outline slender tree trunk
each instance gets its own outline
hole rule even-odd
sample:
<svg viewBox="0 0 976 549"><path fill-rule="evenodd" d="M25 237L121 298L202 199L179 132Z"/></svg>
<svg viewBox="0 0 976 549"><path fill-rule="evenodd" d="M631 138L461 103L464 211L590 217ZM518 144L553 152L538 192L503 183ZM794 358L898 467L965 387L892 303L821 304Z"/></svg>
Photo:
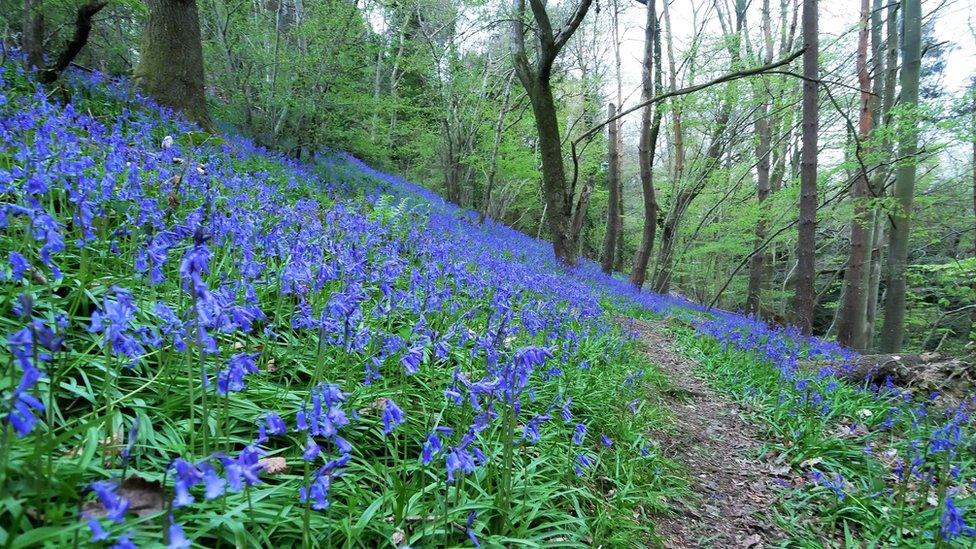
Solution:
<svg viewBox="0 0 976 549"><path fill-rule="evenodd" d="M769 115L769 96L764 96L763 102L758 111L755 125L757 137L756 155L757 159L756 171L757 177L757 201L760 209L755 231L755 240L758 247L766 240L766 213L765 202L770 192L770 155L771 141ZM767 253L761 252L755 254L750 261L750 269L745 312L756 315L760 314L761 294L765 288ZM764 55L764 64L772 63L773 56L773 43L769 0L764 0L762 6L762 20L765 50ZM753 88L759 93L766 93L759 85Z"/></svg>
<svg viewBox="0 0 976 549"><path fill-rule="evenodd" d="M43 43L44 39L44 18L42 0L25 0L21 33L21 47L26 57L28 67L40 69L44 67Z"/></svg>
<svg viewBox="0 0 976 549"><path fill-rule="evenodd" d="M617 225L616 256L613 270L622 271L624 263L624 197L623 182L620 178L620 152L622 148L622 123L617 120L617 127L618 141L615 145L617 150L618 174L618 204L617 208L618 218ZM617 105L622 107L623 103L621 44L619 24L619 6L617 0L614 0L614 11L612 20L614 41L614 51L616 64L615 69Z"/></svg>
<svg viewBox="0 0 976 549"><path fill-rule="evenodd" d="M819 51L817 0L803 0L802 28L805 50L803 57L803 72L804 78L802 108L802 144L800 178L800 208L798 228L799 235L797 249L798 260L794 306L794 321L803 334L812 333L815 292L816 211L818 199L817 184L817 167Z"/></svg>
<svg viewBox="0 0 976 549"><path fill-rule="evenodd" d="M642 238L635 256L630 281L637 289L642 288L646 277L647 266L653 249L656 229L657 213L657 204L653 180L653 159L660 126L660 108L656 109L652 118L652 104L642 108L640 137L638 151L640 176L643 198L644 213ZM657 40L657 20L654 0L647 0L646 7L644 56L642 75L642 102L653 98L654 89L655 59L658 63L658 74L660 74L660 46L654 47Z"/></svg>
<svg viewBox="0 0 976 549"><path fill-rule="evenodd" d="M895 91L898 73L898 15L899 3L889 2L887 10L886 35L885 43L886 55L881 109L877 120L888 128L892 127L893 121L892 111L895 101ZM872 264L868 289L868 302L866 310L865 339L868 348L873 348L876 321L879 302L882 271L882 259L886 257L887 217L881 211L876 211L872 252ZM877 174L874 185L876 195L883 196L890 170L884 168ZM891 154L892 142L887 136L881 146L885 152Z"/></svg>
<svg viewBox="0 0 976 549"><path fill-rule="evenodd" d="M618 148L618 124L615 119L616 109L614 103L609 103L608 118L611 122L608 126L608 186L609 190L607 226L603 246L601 260L601 269L608 274L612 273L615 257L617 240L621 238L620 231L620 216L618 211L620 190L620 158Z"/></svg>
<svg viewBox="0 0 976 549"><path fill-rule="evenodd" d="M917 113L921 48L921 13L920 0L903 0L902 51L901 89L899 100L900 106L908 110L909 123L905 125L899 140L899 155L903 160L897 168L894 195L898 202L898 208L892 215L893 220L889 244L888 269L884 323L881 336L881 351L892 353L900 351L904 337L904 322L906 310L906 277L911 218L916 174L917 134Z"/></svg>
<svg viewBox="0 0 976 549"><path fill-rule="evenodd" d="M199 19L195 0L147 0L148 10L147 24L143 34L139 65L135 72L135 80L142 91L156 100L159 104L180 111L189 119L201 125L205 130L212 131L213 127L207 109L204 86L204 68Z"/></svg>
<svg viewBox="0 0 976 549"><path fill-rule="evenodd" d="M873 118L875 107L875 98L871 89L871 78L868 67L869 20L871 11L869 0L861 0L860 27L856 62L860 92L860 114L856 153L859 173L852 189L852 196L854 203L854 217L851 224L851 248L849 261L845 273L838 322L838 340L841 344L860 351L864 349L863 335L866 315L862 307L867 306L863 297L867 290L865 272L870 269L870 235L873 230L866 203L870 195L870 179L863 151L873 129Z"/></svg>
<svg viewBox="0 0 976 549"><path fill-rule="evenodd" d="M512 82L514 77L514 71L507 77L503 94L502 105L498 115L494 129L494 136L492 150L489 163L484 201L479 218L479 222L483 222L486 217L490 214L491 199L494 183L497 173L499 151L504 128L504 121L509 109Z"/></svg>

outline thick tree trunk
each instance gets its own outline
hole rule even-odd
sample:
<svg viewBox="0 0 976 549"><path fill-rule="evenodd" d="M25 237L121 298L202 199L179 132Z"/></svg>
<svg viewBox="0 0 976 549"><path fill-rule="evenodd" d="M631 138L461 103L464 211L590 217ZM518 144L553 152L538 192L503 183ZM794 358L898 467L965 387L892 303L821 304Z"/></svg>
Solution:
<svg viewBox="0 0 976 549"><path fill-rule="evenodd" d="M572 197L567 197L564 160L562 154L560 133L553 94L548 81L542 82L537 80L529 92L535 118L536 129L539 137L539 149L542 167L542 189L548 212L548 225L555 255L558 260L567 265L575 265L577 257L577 246L570 223Z"/></svg>
<svg viewBox="0 0 976 549"><path fill-rule="evenodd" d="M813 313L815 297L815 280L816 214L818 198L817 185L817 158L819 55L817 0L803 0L802 24L805 49L803 57L802 142L800 177L800 198L797 253L798 261L794 305L794 322L804 335L812 333Z"/></svg>
<svg viewBox="0 0 976 549"><path fill-rule="evenodd" d="M620 240L620 215L618 209L620 205L620 159L618 147L618 123L615 118L616 110L614 103L609 103L608 118L610 122L608 126L608 213L607 222L601 257L601 268L604 273L610 274L613 269L618 238Z"/></svg>
<svg viewBox="0 0 976 549"><path fill-rule="evenodd" d="M44 21L42 0L25 0L21 32L21 47L25 55L28 67L43 68L44 64L43 46L44 38Z"/></svg>
<svg viewBox="0 0 976 549"><path fill-rule="evenodd" d="M641 123L638 154L640 177L643 199L643 227L641 241L635 255L630 281L638 289L642 288L646 277L647 266L653 249L656 229L657 204L653 180L653 161L660 124L660 108L654 109L653 105L646 105L641 112ZM646 4L644 57L642 72L642 101L648 101L654 94L655 60L658 66L657 74L660 74L660 48L658 40L655 0L647 0ZM652 117L652 108L655 113Z"/></svg>
<svg viewBox="0 0 976 549"><path fill-rule="evenodd" d="M213 130L206 103L202 46L198 14L195 0L147 0L148 10L147 24L143 34L139 65L135 72L135 81L142 91L156 100L159 104L180 111L189 119L199 124L207 131Z"/></svg>
<svg viewBox="0 0 976 549"><path fill-rule="evenodd" d="M859 165L859 173L852 189L852 198L854 202L854 217L851 224L851 250L842 290L843 298L839 309L838 340L841 344L856 350L863 351L865 346L863 339L866 301L863 297L866 293L867 279L864 274L870 270L870 234L874 231L866 205L870 195L870 179L863 153L863 149L873 129L873 118L876 100L871 89L871 77L867 65L870 9L869 0L861 0L860 28L856 61L860 94L860 116L857 139L858 143L856 153Z"/></svg>
<svg viewBox="0 0 976 549"><path fill-rule="evenodd" d="M882 330L881 351L892 353L898 352L903 344L906 300L906 276L911 218L916 174L917 125L913 122L905 125L905 129L899 140L899 156L904 159L897 169L894 195L898 202L898 209L892 213L893 221L889 243L887 287L884 324ZM902 108L909 109L907 115L915 120L918 97L921 48L921 15L920 0L903 0L903 19L901 87L899 103Z"/></svg>
<svg viewBox="0 0 976 549"><path fill-rule="evenodd" d="M511 47L516 73L528 93L534 116L539 139L538 144L542 166L542 192L544 200L544 209L549 211L549 225L555 258L564 264L572 266L576 264L578 231L572 223L574 191L567 186L560 134L555 104L550 83L554 63L561 49L578 28L592 4L592 0L582 0L565 23L555 32L543 0L529 0L533 18L536 24L535 35L538 47L535 63L530 63L525 42L526 27L523 21L525 12L525 0L514 0L514 11L517 16L512 22ZM584 187L579 203L585 210L575 212L579 220L584 217L588 196Z"/></svg>

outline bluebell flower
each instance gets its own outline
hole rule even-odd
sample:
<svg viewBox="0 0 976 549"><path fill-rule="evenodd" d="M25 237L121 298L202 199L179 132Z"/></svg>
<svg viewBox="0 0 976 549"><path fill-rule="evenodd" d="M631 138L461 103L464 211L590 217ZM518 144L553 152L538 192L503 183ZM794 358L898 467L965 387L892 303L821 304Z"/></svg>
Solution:
<svg viewBox="0 0 976 549"><path fill-rule="evenodd" d="M609 448L613 446L613 441L605 434L601 433L600 438L601 442L605 447Z"/></svg>
<svg viewBox="0 0 976 549"><path fill-rule="evenodd" d="M951 540L961 536L976 536L974 528L966 525L965 520L965 512L956 505L953 495L949 494L945 500L945 508L941 516L940 525L940 532L944 540Z"/></svg>
<svg viewBox="0 0 976 549"><path fill-rule="evenodd" d="M138 549L136 545L132 543L129 537L125 535L118 538L114 544L110 546L110 549Z"/></svg>
<svg viewBox="0 0 976 549"><path fill-rule="evenodd" d="M11 270L10 280L16 282L22 280L25 272L30 268L29 263L25 257L16 251L11 251L9 254L8 263Z"/></svg>
<svg viewBox="0 0 976 549"><path fill-rule="evenodd" d="M168 538L167 549L188 549L193 545L186 537L182 528L175 520L171 512L169 519L169 525L167 530Z"/></svg>
<svg viewBox="0 0 976 549"><path fill-rule="evenodd" d="M586 425L582 423L578 423L575 428L573 437L572 441L574 445L582 445L585 436L587 432L587 429Z"/></svg>
<svg viewBox="0 0 976 549"><path fill-rule="evenodd" d="M254 354L241 353L233 356L229 359L227 368L219 373L217 383L217 394L225 395L231 392L237 392L242 391L245 387L244 376L248 374L255 374L259 371L256 364L256 359L258 355Z"/></svg>
<svg viewBox="0 0 976 549"><path fill-rule="evenodd" d="M401 363L404 368L404 372L408 375L412 375L420 371L420 365L424 357L424 347L417 346L409 349L405 355L401 359Z"/></svg>
<svg viewBox="0 0 976 549"><path fill-rule="evenodd" d="M567 398L564 403L562 407L562 417L565 423L569 423L572 421L573 417L571 409L572 398Z"/></svg>
<svg viewBox="0 0 976 549"><path fill-rule="evenodd" d="M404 422L404 416L402 411L393 400L388 398L386 399L384 408L382 413L383 429L383 434L390 434L398 426Z"/></svg>
<svg viewBox="0 0 976 549"><path fill-rule="evenodd" d="M95 493L99 501L106 510L106 517L117 523L122 523L124 520L124 516L130 505L129 501L116 493L116 486L114 482L107 480L93 482L89 488Z"/></svg>
<svg viewBox="0 0 976 549"><path fill-rule="evenodd" d="M580 477L584 476L584 471L593 465L593 461L585 454L581 453L576 456L576 460L575 471L576 476Z"/></svg>
<svg viewBox="0 0 976 549"><path fill-rule="evenodd" d="M465 530L467 535L472 543L476 547L480 547L480 543L475 534L472 527L477 516L477 511L471 511L468 516L466 522Z"/></svg>
<svg viewBox="0 0 976 549"><path fill-rule="evenodd" d="M94 542L102 541L108 539L109 535L107 531L102 526L100 522L97 518L89 518L87 524L91 533L91 541Z"/></svg>

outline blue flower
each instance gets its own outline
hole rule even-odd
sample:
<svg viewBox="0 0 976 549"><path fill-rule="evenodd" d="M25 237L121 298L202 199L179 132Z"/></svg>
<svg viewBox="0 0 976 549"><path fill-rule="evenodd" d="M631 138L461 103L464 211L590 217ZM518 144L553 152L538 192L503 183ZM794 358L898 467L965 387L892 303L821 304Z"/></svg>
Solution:
<svg viewBox="0 0 976 549"><path fill-rule="evenodd" d="M945 500L945 508L941 516L940 527L940 532L944 540L951 540L960 536L976 536L976 532L973 527L967 526L965 522L965 511L956 506L953 495L949 494Z"/></svg>
<svg viewBox="0 0 976 549"><path fill-rule="evenodd" d="M578 423L575 428L573 437L572 442L575 445L582 445L585 436L587 432L587 428L585 424L581 423Z"/></svg>
<svg viewBox="0 0 976 549"><path fill-rule="evenodd" d="M244 375L249 374L255 374L259 371L256 365L256 359L258 355L254 354L241 353L233 356L229 359L227 368L219 373L217 383L217 394L225 395L231 392L237 392L242 391L245 387Z"/></svg>
<svg viewBox="0 0 976 549"><path fill-rule="evenodd" d="M404 422L404 416L402 411L393 400L388 398L386 399L384 408L382 413L383 429L384 434L391 434L395 428Z"/></svg>
<svg viewBox="0 0 976 549"><path fill-rule="evenodd" d="M401 362L407 375L412 375L419 372L419 368L424 356L424 348L420 346L416 346L409 349L405 355L401 358Z"/></svg>
<svg viewBox="0 0 976 549"><path fill-rule="evenodd" d="M122 523L124 520L124 516L130 504L128 500L116 494L116 486L114 482L107 480L93 482L89 487L95 493L99 501L106 510L106 517L117 523Z"/></svg>
<svg viewBox="0 0 976 549"><path fill-rule="evenodd" d="M106 540L109 536L107 531L102 526L100 522L97 518L89 518L87 524L91 532L91 541L94 542Z"/></svg>
<svg viewBox="0 0 976 549"><path fill-rule="evenodd" d="M168 536L168 549L188 549L193 545L186 537L183 530L179 524L175 522L172 512L169 517L169 525L167 530Z"/></svg>

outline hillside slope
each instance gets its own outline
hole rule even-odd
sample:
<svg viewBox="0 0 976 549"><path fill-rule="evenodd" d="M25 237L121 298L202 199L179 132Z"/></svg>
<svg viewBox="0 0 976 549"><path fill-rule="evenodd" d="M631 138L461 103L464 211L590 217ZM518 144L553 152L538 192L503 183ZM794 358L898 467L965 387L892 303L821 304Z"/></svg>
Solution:
<svg viewBox="0 0 976 549"><path fill-rule="evenodd" d="M548 244L460 211L429 192L340 154L304 166L233 137L211 138L99 74L73 73L65 106L43 92L13 63L0 76L0 173L3 336L10 353L0 376L4 418L0 459L0 543L15 547L82 543L199 546L459 545L633 546L655 540L654 517L685 492L684 479L647 433L668 423L668 413L646 398L668 383L640 352L635 336L613 318L670 314L683 319L674 329L720 385L781 416L771 434L792 441L789 462L799 464L820 440L835 440L830 430L869 407L877 412L861 419L869 434L825 449L822 469L860 475L847 493L888 481L886 471L871 477L872 462L851 458L849 449L884 440L908 459L947 425L960 428L943 454L958 480L943 482L939 503L918 516L917 530L937 528L949 489L965 504L973 459L956 450L970 434L969 416L918 422L910 396L854 388L834 379L828 366L818 374L797 369L801 358L820 358L839 365L848 355L836 346L724 312L709 313L678 298L636 292L588 262L569 273L554 261ZM805 487L812 498L829 498L839 488ZM880 502L863 516L883 516Z"/></svg>

